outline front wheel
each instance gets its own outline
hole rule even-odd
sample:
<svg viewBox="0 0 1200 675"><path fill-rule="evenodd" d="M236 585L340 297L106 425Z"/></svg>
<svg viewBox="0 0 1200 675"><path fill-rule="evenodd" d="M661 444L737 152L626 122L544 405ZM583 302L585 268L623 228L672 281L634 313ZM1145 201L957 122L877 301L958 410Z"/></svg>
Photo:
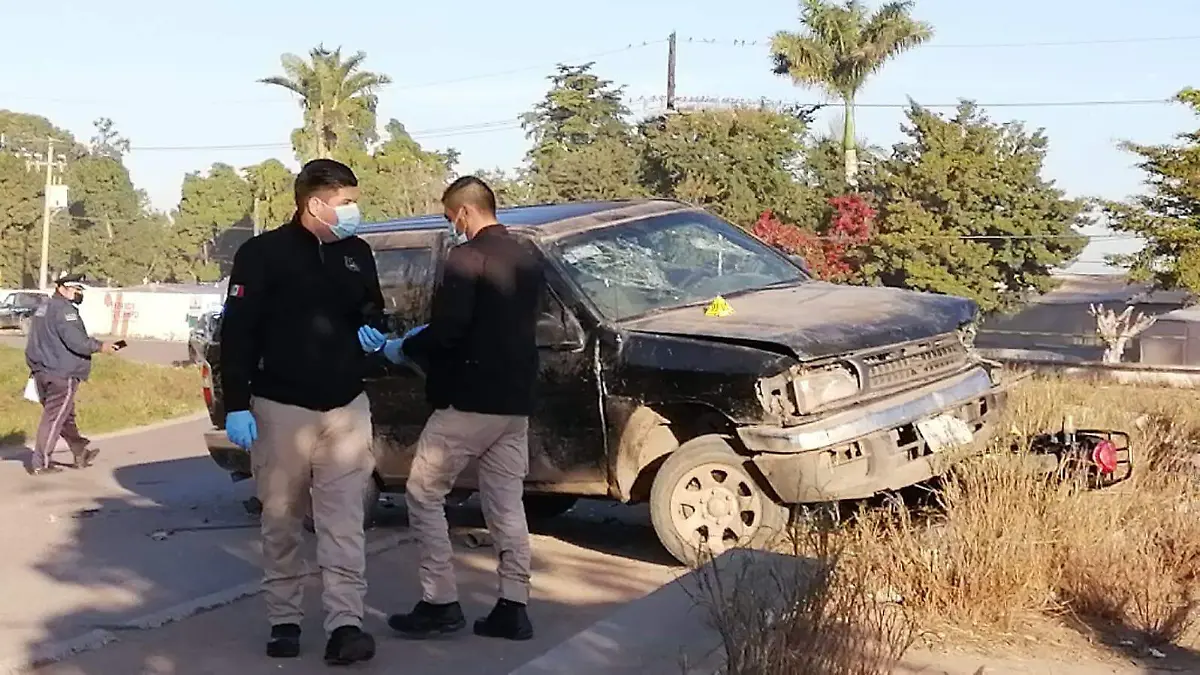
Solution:
<svg viewBox="0 0 1200 675"><path fill-rule="evenodd" d="M660 467L651 486L650 511L653 526L660 540L669 553L683 564L695 566L732 548L770 546L786 529L788 508L777 503L761 487L746 467L746 463L722 437L704 436L687 442L674 451Z"/></svg>
<svg viewBox="0 0 1200 675"><path fill-rule="evenodd" d="M363 529L368 530L374 525L375 519L375 515L381 493L378 483L372 475L369 479L363 497L363 503L364 507L363 512ZM315 523L312 514L312 506L310 501L308 514L304 519L304 528L311 533L315 533Z"/></svg>

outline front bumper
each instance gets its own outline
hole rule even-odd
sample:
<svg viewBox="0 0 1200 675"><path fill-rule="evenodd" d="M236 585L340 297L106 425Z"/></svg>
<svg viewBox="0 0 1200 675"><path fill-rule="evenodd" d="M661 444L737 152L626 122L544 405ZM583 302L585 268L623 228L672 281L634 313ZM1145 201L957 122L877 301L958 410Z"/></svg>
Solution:
<svg viewBox="0 0 1200 675"><path fill-rule="evenodd" d="M235 482L252 478L252 464L249 452L233 444L228 438L225 431L214 429L204 433L205 441L211 457L220 468L230 473L232 478Z"/></svg>
<svg viewBox="0 0 1200 675"><path fill-rule="evenodd" d="M976 445L985 442L994 431L994 423L1005 403L1006 391L995 384L985 369L981 367L897 396L847 410L804 425L792 427L750 426L737 429L740 439L754 455L751 459L783 503L815 503L864 498L917 484L945 472L949 458L931 448L917 429L917 422L945 414L953 415L969 425Z"/></svg>

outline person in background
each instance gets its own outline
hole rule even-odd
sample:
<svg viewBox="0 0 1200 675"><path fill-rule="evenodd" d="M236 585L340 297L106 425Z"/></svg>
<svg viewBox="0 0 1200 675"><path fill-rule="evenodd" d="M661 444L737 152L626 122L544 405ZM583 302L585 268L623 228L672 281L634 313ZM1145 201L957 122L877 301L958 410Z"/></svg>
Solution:
<svg viewBox="0 0 1200 675"><path fill-rule="evenodd" d="M451 249L445 264L443 280L434 295L429 326L388 342L382 349L392 362L410 361L426 366L426 395L434 411L419 438L406 489L409 518L419 542L422 598L410 613L390 616L389 627L407 637L456 632L465 626L452 565L452 551L444 509L444 499L469 461L478 460L478 481L483 513L498 553L499 598L489 616L474 623L475 634L522 641L533 637L533 628L527 614L531 552L523 501L523 482L529 468L528 428L538 367L535 330L538 303L543 283L542 264L526 243L515 237L497 220L493 190L475 176L465 176L452 183L443 194L444 216L468 241Z"/></svg>
<svg viewBox="0 0 1200 675"><path fill-rule="evenodd" d="M358 337L360 325L380 323L383 301L372 251L356 234L360 221L357 178L348 166L325 158L306 163L295 180L296 213L290 222L246 241L235 254L221 328L221 375L227 413L226 428L230 442L250 451L261 506L261 531L264 565L263 587L271 633L265 652L276 659L299 656L306 566L300 556L303 522L311 502L317 541L317 560L322 576L327 641L324 660L332 666L371 660L376 650L374 638L363 630L365 583L364 493L374 470L372 415L363 385L368 350Z"/></svg>
<svg viewBox="0 0 1200 675"><path fill-rule="evenodd" d="M83 298L83 276L68 275L57 279L55 293L35 310L25 350L26 362L31 372L43 410L37 432L32 455L27 471L33 476L59 472L61 468L51 463L51 456L60 437L66 441L73 455L75 468L87 468L99 453L98 449L89 447L89 440L80 433L76 423L75 400L80 384L89 378L94 353L114 353L118 348L116 344L103 342L89 336L79 311Z"/></svg>

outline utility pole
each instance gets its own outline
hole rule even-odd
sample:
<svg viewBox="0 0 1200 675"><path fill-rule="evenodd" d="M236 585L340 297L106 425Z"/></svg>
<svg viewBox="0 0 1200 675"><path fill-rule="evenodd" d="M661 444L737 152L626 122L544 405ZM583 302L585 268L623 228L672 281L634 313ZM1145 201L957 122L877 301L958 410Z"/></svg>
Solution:
<svg viewBox="0 0 1200 675"><path fill-rule="evenodd" d="M669 37L668 69L667 74L666 109L669 111L675 111L676 85L677 36L674 30Z"/></svg>
<svg viewBox="0 0 1200 675"><path fill-rule="evenodd" d="M54 155L54 143L53 138L47 138L46 167L41 248L41 256L39 280L39 287L42 291L48 288L48 262L50 231L51 205L51 194L53 177Z"/></svg>

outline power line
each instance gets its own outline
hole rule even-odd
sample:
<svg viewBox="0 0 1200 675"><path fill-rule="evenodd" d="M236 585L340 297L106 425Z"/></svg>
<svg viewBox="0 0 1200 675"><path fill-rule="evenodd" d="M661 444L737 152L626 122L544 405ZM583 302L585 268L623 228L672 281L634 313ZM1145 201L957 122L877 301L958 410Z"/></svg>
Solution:
<svg viewBox="0 0 1200 675"><path fill-rule="evenodd" d="M1177 36L1161 36L1054 41L1038 41L995 43L929 43L921 46L921 49L980 49L1064 47L1100 45L1132 44L1200 41L1200 35L1181 35ZM768 47L772 42L768 39L738 39L720 38L683 37L679 39L688 44L736 47Z"/></svg>
<svg viewBox="0 0 1200 675"><path fill-rule="evenodd" d="M1177 103L1174 99L1125 99L1069 101L1042 101L974 103L978 108L1037 108L1060 107L1095 107L1161 105ZM823 107L829 105L841 105L836 103L762 98L707 96L679 96L674 100L679 104L692 104L737 107ZM855 108L894 109L909 109L912 103L854 103ZM939 103L927 104L917 101L917 105L922 108L935 109L957 109L960 103ZM628 103L654 103L665 102L665 96L657 95L632 98Z"/></svg>
<svg viewBox="0 0 1200 675"><path fill-rule="evenodd" d="M580 62L667 43L670 38L665 38L639 43L631 43L622 48L612 49L566 59L557 59L554 64L547 66L548 62L501 71L466 76L450 79L438 80L414 84L389 87L388 91L401 91L440 86L496 77L501 77L536 70L541 70L562 63Z"/></svg>

